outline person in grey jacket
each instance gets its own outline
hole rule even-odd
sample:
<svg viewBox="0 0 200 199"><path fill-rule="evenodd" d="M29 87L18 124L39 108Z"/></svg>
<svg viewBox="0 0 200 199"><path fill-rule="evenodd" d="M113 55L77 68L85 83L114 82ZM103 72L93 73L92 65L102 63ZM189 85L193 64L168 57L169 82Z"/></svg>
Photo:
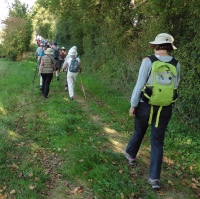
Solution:
<svg viewBox="0 0 200 199"><path fill-rule="evenodd" d="M148 121L149 121L151 105L147 102L144 102L141 98L142 90L146 84L150 73L152 69L152 61L147 57L144 58L140 67L138 78L131 97L131 106L129 111L129 115L135 117L134 122L134 132L128 144L125 152L125 156L128 160L130 165L134 165L136 162L136 157L140 147L141 143L146 132L148 127ZM171 117L172 113L172 105L162 107L162 111L160 112L159 121L158 127L155 126L156 120L157 115L159 110L159 106L153 106L153 114L151 128L151 147L150 166L149 177L148 181L151 185L153 189L160 189L160 176L162 163L164 142L165 134L166 129ZM166 33L162 33L157 35L154 41L149 42L154 51L154 55L158 58L157 59L163 62L169 62L174 58L168 54L177 48L173 45L174 38L170 35ZM177 60L176 70L177 68L177 75L174 81L177 88L180 80L180 65Z"/></svg>
<svg viewBox="0 0 200 199"><path fill-rule="evenodd" d="M55 73L56 69L55 63L54 60L51 55L53 54L53 50L50 48L49 48L45 51L45 55L42 56L39 70L39 74L41 74L42 78L42 93L44 97L44 98L48 98L49 90L50 83L53 77L53 73Z"/></svg>

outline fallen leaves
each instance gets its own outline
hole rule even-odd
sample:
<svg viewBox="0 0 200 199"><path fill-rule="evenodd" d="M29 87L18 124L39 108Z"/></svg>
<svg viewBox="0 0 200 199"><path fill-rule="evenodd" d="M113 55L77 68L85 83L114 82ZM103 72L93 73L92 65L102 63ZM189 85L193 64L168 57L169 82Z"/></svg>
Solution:
<svg viewBox="0 0 200 199"><path fill-rule="evenodd" d="M0 186L0 193L1 193L5 191L7 187L6 186L2 186L1 188Z"/></svg>
<svg viewBox="0 0 200 199"><path fill-rule="evenodd" d="M69 195L73 194L82 193L84 191L84 187L82 186L76 186L72 185L67 181L63 184L70 190L67 192Z"/></svg>
<svg viewBox="0 0 200 199"><path fill-rule="evenodd" d="M200 197L200 181L199 183L200 178L198 179L196 178L192 178L192 181L191 186L199 197Z"/></svg>
<svg viewBox="0 0 200 199"><path fill-rule="evenodd" d="M6 192L7 186L4 186L0 187L0 199L7 199L8 197L8 196Z"/></svg>
<svg viewBox="0 0 200 199"><path fill-rule="evenodd" d="M168 180L168 184L172 186L174 186L174 183L170 180Z"/></svg>
<svg viewBox="0 0 200 199"><path fill-rule="evenodd" d="M79 187L76 187L70 190L70 193L73 194L79 193L83 192L83 187L81 186L77 186Z"/></svg>
<svg viewBox="0 0 200 199"><path fill-rule="evenodd" d="M37 187L33 185L29 185L29 189L32 190L36 188Z"/></svg>
<svg viewBox="0 0 200 199"><path fill-rule="evenodd" d="M11 189L10 194L16 194L16 190L12 190Z"/></svg>
<svg viewBox="0 0 200 199"><path fill-rule="evenodd" d="M5 194L0 194L0 199L7 199L8 198L7 193L3 193Z"/></svg>
<svg viewBox="0 0 200 199"><path fill-rule="evenodd" d="M119 173L122 174L124 173L124 170L119 170Z"/></svg>

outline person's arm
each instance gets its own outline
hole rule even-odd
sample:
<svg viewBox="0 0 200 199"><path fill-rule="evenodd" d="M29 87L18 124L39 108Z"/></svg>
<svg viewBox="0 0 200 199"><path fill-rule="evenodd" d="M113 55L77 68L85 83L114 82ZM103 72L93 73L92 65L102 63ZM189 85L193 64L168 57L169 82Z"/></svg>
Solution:
<svg viewBox="0 0 200 199"><path fill-rule="evenodd" d="M63 68L63 73L66 69L67 67L68 69L68 62L66 62Z"/></svg>
<svg viewBox="0 0 200 199"><path fill-rule="evenodd" d="M131 116L135 116L135 107L131 107L129 111L129 115Z"/></svg>
<svg viewBox="0 0 200 199"><path fill-rule="evenodd" d="M40 75L43 67L44 62L43 61L42 59L40 65L38 75Z"/></svg>
<svg viewBox="0 0 200 199"><path fill-rule="evenodd" d="M53 73L57 72L56 71L56 64L53 58L51 58L53 67Z"/></svg>
<svg viewBox="0 0 200 199"><path fill-rule="evenodd" d="M130 116L134 116L135 114L135 108L137 107L140 100L140 98L142 90L146 83L150 72L151 70L151 62L149 58L144 58L140 67L138 78L136 84L132 93L131 99L130 104L131 102L131 107L129 111Z"/></svg>
<svg viewBox="0 0 200 199"><path fill-rule="evenodd" d="M42 61L41 60L41 56L39 54L38 58L38 62Z"/></svg>
<svg viewBox="0 0 200 199"><path fill-rule="evenodd" d="M175 80L176 82L175 83L175 87L178 88L180 80L180 67L181 67L179 62L178 62L176 67L177 69L177 76Z"/></svg>

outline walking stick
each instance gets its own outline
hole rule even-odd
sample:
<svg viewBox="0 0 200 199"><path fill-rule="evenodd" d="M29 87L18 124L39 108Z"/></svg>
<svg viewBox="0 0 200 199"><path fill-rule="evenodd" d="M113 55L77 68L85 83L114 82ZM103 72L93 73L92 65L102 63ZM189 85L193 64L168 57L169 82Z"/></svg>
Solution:
<svg viewBox="0 0 200 199"><path fill-rule="evenodd" d="M81 72L80 75L81 87L84 94L85 100L86 98L86 96L84 87L82 81Z"/></svg>
<svg viewBox="0 0 200 199"><path fill-rule="evenodd" d="M34 76L33 83L34 83L38 69L38 65L36 65L36 68Z"/></svg>

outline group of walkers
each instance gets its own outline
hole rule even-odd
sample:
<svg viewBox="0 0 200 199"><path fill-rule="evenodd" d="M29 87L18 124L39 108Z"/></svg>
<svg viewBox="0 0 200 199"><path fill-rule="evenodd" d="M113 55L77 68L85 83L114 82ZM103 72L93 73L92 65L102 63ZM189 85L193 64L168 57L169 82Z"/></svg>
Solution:
<svg viewBox="0 0 200 199"><path fill-rule="evenodd" d="M144 58L141 64L137 81L131 97L131 107L129 111L129 115L134 117L134 132L129 142L125 151L125 156L128 160L130 165L135 165L138 152L143 139L149 125L151 125L151 145L150 166L148 182L150 183L153 189L160 189L160 179L163 155L164 142L166 129L172 115L172 106L177 98L177 90L180 79L180 65L178 61L169 54L177 48L173 45L174 39L172 36L166 33L162 33L157 35L154 41L149 42L154 52L153 55ZM67 55L64 48L62 48L57 55L58 46L55 42L53 46L46 49L40 45L36 52L38 61L39 71L42 77L42 81L40 83L42 86L42 93L46 99L48 96L50 82L53 76L53 72L55 73L58 80L60 68L67 73L66 78L65 90L69 90L69 95L72 100L74 97L74 84L78 75L78 71L81 72L81 65L80 60L77 55L77 50L75 46L70 49ZM44 54L40 53L44 50Z"/></svg>
<svg viewBox="0 0 200 199"><path fill-rule="evenodd" d="M75 46L69 49L68 54L66 51L65 46L60 49L59 49L56 42L51 43L53 44L49 44L42 42L41 41L35 53L37 62L38 73L40 77L40 85L39 89L41 90L43 95L45 99L48 98L50 84L53 77L53 75L55 75L57 80L59 80L59 74L62 70L62 72L66 71L65 87L65 91L69 91L69 96L72 101L74 98L74 90L76 79L79 71L80 72L81 72L82 66L81 67L81 62L77 52L77 47ZM72 72L71 68L76 68Z"/></svg>

